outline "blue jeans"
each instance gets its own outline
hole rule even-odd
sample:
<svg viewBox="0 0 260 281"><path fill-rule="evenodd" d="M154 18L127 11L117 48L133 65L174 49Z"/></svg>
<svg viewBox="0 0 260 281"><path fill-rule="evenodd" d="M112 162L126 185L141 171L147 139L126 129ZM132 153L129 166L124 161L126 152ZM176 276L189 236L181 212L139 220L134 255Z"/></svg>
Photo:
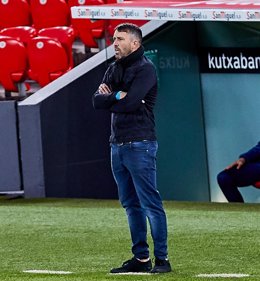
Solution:
<svg viewBox="0 0 260 281"><path fill-rule="evenodd" d="M158 145L156 141L144 141L132 142L121 144L111 144L111 164L114 177L118 187L119 199L126 212L128 219L132 242L132 252L135 257L141 259L149 258L149 246L147 243L147 217L149 222L154 245L154 256L160 259L165 259L167 256L167 224L166 217L161 198L156 186L156 156Z"/></svg>

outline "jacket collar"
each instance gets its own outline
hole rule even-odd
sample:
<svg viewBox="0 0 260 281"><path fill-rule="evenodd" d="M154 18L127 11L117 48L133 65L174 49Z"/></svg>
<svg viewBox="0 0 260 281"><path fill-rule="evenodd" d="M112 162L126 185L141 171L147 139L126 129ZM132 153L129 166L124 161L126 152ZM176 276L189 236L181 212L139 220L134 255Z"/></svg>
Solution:
<svg viewBox="0 0 260 281"><path fill-rule="evenodd" d="M126 67L132 64L143 56L144 52L144 47L142 46L141 45L138 49L127 56L122 58L117 61L117 63L123 65L121 66Z"/></svg>

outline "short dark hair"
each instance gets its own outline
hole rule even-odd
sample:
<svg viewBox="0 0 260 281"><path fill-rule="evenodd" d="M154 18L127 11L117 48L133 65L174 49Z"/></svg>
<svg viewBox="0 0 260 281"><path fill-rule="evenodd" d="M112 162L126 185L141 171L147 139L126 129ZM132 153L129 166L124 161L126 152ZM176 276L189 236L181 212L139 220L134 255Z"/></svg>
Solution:
<svg viewBox="0 0 260 281"><path fill-rule="evenodd" d="M142 32L140 28L136 24L128 23L123 23L118 25L114 28L119 32L124 32L133 34L139 41L141 45L142 42Z"/></svg>

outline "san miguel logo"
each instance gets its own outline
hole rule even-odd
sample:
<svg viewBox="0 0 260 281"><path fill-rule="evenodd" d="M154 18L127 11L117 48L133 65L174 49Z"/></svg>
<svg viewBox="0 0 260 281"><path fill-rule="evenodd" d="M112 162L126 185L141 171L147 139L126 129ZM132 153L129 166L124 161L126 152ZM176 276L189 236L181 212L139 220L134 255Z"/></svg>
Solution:
<svg viewBox="0 0 260 281"><path fill-rule="evenodd" d="M90 9L86 8L86 9L81 7L77 9L77 15L80 19L80 17L85 18L83 17L92 18L97 18L101 16L104 16L104 12L101 12L100 9L94 10L96 9Z"/></svg>
<svg viewBox="0 0 260 281"><path fill-rule="evenodd" d="M206 14L202 14L202 12L187 11L183 12L184 11L179 11L178 14L178 19L183 19L181 20L189 19L196 20L200 20L204 19L203 20L207 19L207 15Z"/></svg>
<svg viewBox="0 0 260 281"><path fill-rule="evenodd" d="M173 16L174 15L170 13L169 14L167 10L163 11L160 11L156 9L149 10L145 9L144 12L145 19L146 18L156 18L160 19L165 18L172 18Z"/></svg>
<svg viewBox="0 0 260 281"><path fill-rule="evenodd" d="M260 12L247 12L247 19L250 20L256 19L260 19Z"/></svg>
<svg viewBox="0 0 260 281"><path fill-rule="evenodd" d="M199 57L200 63L200 68L201 72L208 73L260 73L260 48L201 48Z"/></svg>
<svg viewBox="0 0 260 281"><path fill-rule="evenodd" d="M215 20L219 19L220 20L224 20L222 19L228 20L226 21L239 19L242 17L238 14L236 14L236 12L219 11L217 12L218 11L213 11L212 14L212 19Z"/></svg>
<svg viewBox="0 0 260 281"><path fill-rule="evenodd" d="M138 13L133 10L127 10L120 8L118 9L111 9L111 17L122 17L126 18L139 16L138 15Z"/></svg>

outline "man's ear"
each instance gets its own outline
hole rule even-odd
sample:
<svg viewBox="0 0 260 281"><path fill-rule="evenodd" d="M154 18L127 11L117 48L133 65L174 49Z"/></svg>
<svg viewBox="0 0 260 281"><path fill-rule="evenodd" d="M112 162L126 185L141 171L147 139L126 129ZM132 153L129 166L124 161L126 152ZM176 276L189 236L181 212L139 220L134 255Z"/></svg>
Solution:
<svg viewBox="0 0 260 281"><path fill-rule="evenodd" d="M134 42L133 40L134 49L137 49L139 47L139 43L136 39Z"/></svg>

